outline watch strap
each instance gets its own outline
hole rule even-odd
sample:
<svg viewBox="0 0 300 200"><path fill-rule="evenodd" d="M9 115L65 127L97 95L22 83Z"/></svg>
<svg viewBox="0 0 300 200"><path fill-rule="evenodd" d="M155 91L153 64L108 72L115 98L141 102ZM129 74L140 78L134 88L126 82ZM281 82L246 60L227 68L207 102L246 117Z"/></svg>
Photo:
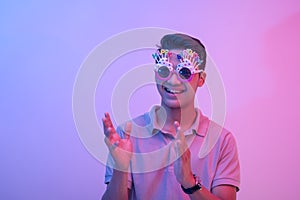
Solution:
<svg viewBox="0 0 300 200"><path fill-rule="evenodd" d="M194 174L195 184L193 187L189 188L185 188L181 185L182 190L187 194L192 194L198 190L201 190L202 188L202 186L198 180L198 179Z"/></svg>

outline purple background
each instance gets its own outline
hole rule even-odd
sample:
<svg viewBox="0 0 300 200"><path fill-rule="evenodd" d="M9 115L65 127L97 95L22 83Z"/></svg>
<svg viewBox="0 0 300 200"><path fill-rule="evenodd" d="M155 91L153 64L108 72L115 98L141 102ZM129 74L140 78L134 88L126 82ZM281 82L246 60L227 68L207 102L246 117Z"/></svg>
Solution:
<svg viewBox="0 0 300 200"><path fill-rule="evenodd" d="M225 126L234 133L238 143L242 173L241 191L238 193L239 199L247 200L260 199L295 199L299 196L298 181L300 174L299 154L300 148L299 141L299 83L300 11L300 2L296 0L287 0L205 1L163 1L133 1L129 2L113 1L30 1L0 1L0 70L1 101L0 106L1 159L0 184L0 199L99 199L105 188L103 183L104 166L89 154L79 139L72 116L72 91L76 75L84 59L95 46L114 34L130 29L151 26L168 28L191 34L201 39L207 47L208 51L220 70L226 90L227 113ZM133 116L138 114L154 101L159 103L158 93L154 93L156 97L147 104L136 103L143 93L142 89L132 95L130 107ZM96 106L99 114L106 110L110 111L109 107L98 102ZM154 90L150 85L145 89Z"/></svg>

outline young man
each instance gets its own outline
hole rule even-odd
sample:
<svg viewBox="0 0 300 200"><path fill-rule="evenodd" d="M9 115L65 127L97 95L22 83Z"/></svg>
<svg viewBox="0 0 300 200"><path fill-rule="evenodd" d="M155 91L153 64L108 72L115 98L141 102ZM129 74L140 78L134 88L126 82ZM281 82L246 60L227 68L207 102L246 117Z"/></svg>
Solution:
<svg viewBox="0 0 300 200"><path fill-rule="evenodd" d="M106 172L105 181L108 185L102 199L208 199L212 200L217 199L235 200L240 183L240 169L236 144L232 134L204 116L199 109L194 107L194 100L197 89L205 83L206 75L204 71L206 62L206 53L205 48L199 40L183 34L173 34L162 37L160 49L152 56L155 60L155 78L158 91L161 97L161 105L152 107L151 111L128 122L115 130L108 113L103 117L104 132L106 136L105 141L111 153ZM207 146L209 150L203 157L199 153L202 146Z"/></svg>

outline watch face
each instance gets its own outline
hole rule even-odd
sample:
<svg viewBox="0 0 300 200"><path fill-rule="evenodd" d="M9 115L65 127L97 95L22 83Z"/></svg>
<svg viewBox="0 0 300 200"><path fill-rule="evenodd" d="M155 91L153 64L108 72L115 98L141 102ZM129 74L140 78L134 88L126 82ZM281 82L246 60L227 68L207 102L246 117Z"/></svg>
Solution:
<svg viewBox="0 0 300 200"><path fill-rule="evenodd" d="M197 183L194 187L195 190L193 191L196 191L202 188L200 184L201 183Z"/></svg>
<svg viewBox="0 0 300 200"><path fill-rule="evenodd" d="M181 187L186 194L193 194L195 191L200 190L202 189L201 184L197 181L195 186L194 186L190 188L185 189L182 185Z"/></svg>

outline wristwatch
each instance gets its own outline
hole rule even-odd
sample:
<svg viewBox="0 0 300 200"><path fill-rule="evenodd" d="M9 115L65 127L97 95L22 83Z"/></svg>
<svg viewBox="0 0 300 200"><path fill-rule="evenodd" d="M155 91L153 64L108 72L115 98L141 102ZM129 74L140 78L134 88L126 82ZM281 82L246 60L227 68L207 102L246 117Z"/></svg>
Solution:
<svg viewBox="0 0 300 200"><path fill-rule="evenodd" d="M195 180L195 185L193 187L189 188L185 189L187 188L185 188L181 185L182 190L187 194L193 194L195 191L203 189L202 188L202 186L198 179L196 175L195 174L193 175Z"/></svg>

